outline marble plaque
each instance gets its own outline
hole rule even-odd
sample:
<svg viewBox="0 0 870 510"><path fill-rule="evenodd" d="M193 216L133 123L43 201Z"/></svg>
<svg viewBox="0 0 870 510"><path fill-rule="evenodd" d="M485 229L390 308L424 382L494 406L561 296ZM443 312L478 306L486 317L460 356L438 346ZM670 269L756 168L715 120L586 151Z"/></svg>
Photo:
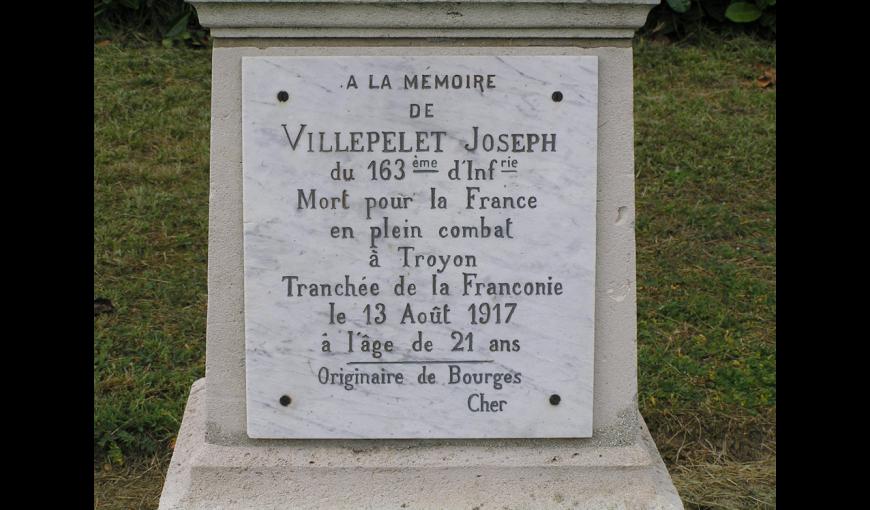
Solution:
<svg viewBox="0 0 870 510"><path fill-rule="evenodd" d="M244 270L247 419L248 435L253 438L527 438L592 436L596 226L597 58L590 56L349 57L243 57L243 107Z"/></svg>

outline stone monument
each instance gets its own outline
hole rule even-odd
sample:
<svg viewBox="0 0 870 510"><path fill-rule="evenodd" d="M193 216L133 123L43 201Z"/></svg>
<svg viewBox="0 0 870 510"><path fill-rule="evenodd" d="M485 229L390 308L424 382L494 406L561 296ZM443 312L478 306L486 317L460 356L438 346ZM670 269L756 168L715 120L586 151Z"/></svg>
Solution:
<svg viewBox="0 0 870 510"><path fill-rule="evenodd" d="M193 384L160 502L160 508L683 508L637 407L632 68L631 38L656 0L518 1L357 0L285 1L191 0L213 39L207 347L206 377Z"/></svg>

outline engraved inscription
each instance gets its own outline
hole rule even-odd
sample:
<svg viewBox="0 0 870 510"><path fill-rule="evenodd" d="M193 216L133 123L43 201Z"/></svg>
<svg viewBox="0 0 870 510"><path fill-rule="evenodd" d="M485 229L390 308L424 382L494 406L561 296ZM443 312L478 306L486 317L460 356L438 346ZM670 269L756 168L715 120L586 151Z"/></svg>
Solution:
<svg viewBox="0 0 870 510"><path fill-rule="evenodd" d="M245 306L248 435L255 438L382 438L589 437L592 431L597 133L597 61L594 56L418 57L247 57L243 59L243 143Z"/></svg>

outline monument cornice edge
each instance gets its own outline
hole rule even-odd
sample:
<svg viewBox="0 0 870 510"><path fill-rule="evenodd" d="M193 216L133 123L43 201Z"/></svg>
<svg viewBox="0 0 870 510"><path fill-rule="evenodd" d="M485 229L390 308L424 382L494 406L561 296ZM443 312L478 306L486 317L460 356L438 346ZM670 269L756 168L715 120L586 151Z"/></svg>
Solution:
<svg viewBox="0 0 870 510"><path fill-rule="evenodd" d="M482 33L492 37L516 37L511 31L525 31L535 37L579 37L630 38L645 22L650 9L659 3L655 0L572 0L556 2L548 0L523 0L506 2L498 0L451 1L431 0L322 0L318 1L298 0L265 1L261 0L187 0L196 8L200 23L211 30L215 38L259 37L319 37L365 37L375 33L383 37L395 37L415 31L426 37L436 37L441 33L454 37L480 37Z"/></svg>

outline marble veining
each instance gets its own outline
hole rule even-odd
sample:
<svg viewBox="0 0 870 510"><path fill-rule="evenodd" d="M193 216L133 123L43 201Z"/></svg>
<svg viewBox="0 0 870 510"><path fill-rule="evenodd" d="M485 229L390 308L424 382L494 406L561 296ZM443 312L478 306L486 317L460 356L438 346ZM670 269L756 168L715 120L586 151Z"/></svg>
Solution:
<svg viewBox="0 0 870 510"><path fill-rule="evenodd" d="M594 341L598 73L596 56L493 56L398 57L244 57L242 72L246 385L248 435L255 438L484 438L591 437ZM345 279L357 285L378 283L380 295L335 296ZM476 295L477 284L505 283L520 295ZM328 284L333 296L299 296L299 285ZM348 373L388 380L382 384L357 384L345 378ZM362 351L365 341L382 343L380 354ZM413 349L414 341L431 342L431 351ZM450 294L433 294L433 277L437 291L446 283ZM542 291L524 295L527 283ZM395 287L402 277L404 292L396 296ZM393 342L393 352L382 352L386 341ZM409 283L416 284L416 295L408 295ZM348 331L353 339L353 352L348 352Z"/></svg>

